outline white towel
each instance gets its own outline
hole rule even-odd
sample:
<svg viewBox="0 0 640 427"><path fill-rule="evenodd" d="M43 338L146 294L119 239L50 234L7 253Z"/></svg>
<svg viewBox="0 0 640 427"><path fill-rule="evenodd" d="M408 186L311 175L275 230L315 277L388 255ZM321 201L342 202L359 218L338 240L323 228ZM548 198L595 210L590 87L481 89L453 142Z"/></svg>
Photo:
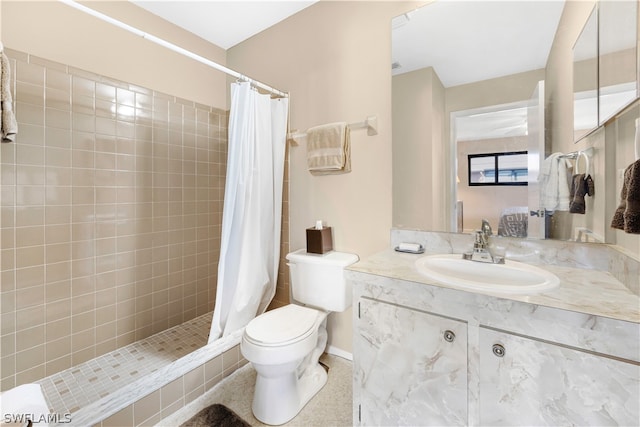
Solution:
<svg viewBox="0 0 640 427"><path fill-rule="evenodd" d="M0 393L0 407L2 412L0 422L0 426L20 426L27 425L27 419L33 420L33 425L39 427L48 426L51 418L49 415L50 411L40 385L34 383L32 384L24 384L4 392Z"/></svg>
<svg viewBox="0 0 640 427"><path fill-rule="evenodd" d="M11 71L9 59L7 57L4 52L1 52L0 83L0 124L2 137L1 142L14 142L18 129L12 106L13 102L10 88L11 82Z"/></svg>
<svg viewBox="0 0 640 427"><path fill-rule="evenodd" d="M539 182L541 195L541 207L548 211L565 211L569 210L570 195L568 175L568 168L570 164L567 160L561 157L564 153L557 152L552 154L544 161L541 169Z"/></svg>
<svg viewBox="0 0 640 427"><path fill-rule="evenodd" d="M346 123L341 122L313 127L307 130L307 158L308 170L313 174L345 173L351 171L350 148L350 131Z"/></svg>

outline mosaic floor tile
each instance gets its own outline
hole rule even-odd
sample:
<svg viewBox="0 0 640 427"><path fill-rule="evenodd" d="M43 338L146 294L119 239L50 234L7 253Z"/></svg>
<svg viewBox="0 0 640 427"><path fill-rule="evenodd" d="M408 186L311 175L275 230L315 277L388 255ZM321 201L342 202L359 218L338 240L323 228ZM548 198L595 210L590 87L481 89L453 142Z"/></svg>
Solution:
<svg viewBox="0 0 640 427"><path fill-rule="evenodd" d="M207 343L211 323L212 313L207 313L187 322L88 361L40 380L40 384L52 410L56 413L71 413L112 393L116 392L120 387L159 369L171 363Z"/></svg>

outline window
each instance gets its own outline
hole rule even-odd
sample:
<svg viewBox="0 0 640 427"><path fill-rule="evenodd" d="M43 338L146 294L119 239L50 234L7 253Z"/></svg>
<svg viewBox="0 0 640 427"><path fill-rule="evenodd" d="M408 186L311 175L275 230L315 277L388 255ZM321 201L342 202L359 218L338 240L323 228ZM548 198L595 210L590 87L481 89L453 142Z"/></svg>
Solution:
<svg viewBox="0 0 640 427"><path fill-rule="evenodd" d="M518 152L491 153L485 154L476 154L468 155L469 186L504 185L528 185L528 163L526 150Z"/></svg>

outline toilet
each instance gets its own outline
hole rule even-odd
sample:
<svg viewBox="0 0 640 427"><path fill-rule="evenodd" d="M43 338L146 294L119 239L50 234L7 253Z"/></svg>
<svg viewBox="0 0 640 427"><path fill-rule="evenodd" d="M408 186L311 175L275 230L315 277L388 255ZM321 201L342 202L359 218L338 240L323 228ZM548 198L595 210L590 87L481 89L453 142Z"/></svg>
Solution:
<svg viewBox="0 0 640 427"><path fill-rule="evenodd" d="M241 352L257 372L255 390L252 407L254 416L264 424L281 425L292 419L327 382L327 372L318 362L327 344L326 320L330 311L342 312L351 306L351 288L345 280L343 274L344 268L358 261L358 255L333 251L323 254L311 254L302 249L286 255L290 269L290 284L294 303L266 312L249 322L245 329L241 343Z"/></svg>

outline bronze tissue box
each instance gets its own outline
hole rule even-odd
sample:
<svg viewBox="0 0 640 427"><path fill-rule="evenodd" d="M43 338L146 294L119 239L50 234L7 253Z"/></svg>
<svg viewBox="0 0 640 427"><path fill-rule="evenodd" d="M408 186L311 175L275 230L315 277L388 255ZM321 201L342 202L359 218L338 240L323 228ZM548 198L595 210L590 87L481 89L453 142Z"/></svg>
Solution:
<svg viewBox="0 0 640 427"><path fill-rule="evenodd" d="M310 253L323 254L332 250L333 250L332 233L331 227L324 227L321 229L317 229L312 227L306 229L307 252Z"/></svg>

